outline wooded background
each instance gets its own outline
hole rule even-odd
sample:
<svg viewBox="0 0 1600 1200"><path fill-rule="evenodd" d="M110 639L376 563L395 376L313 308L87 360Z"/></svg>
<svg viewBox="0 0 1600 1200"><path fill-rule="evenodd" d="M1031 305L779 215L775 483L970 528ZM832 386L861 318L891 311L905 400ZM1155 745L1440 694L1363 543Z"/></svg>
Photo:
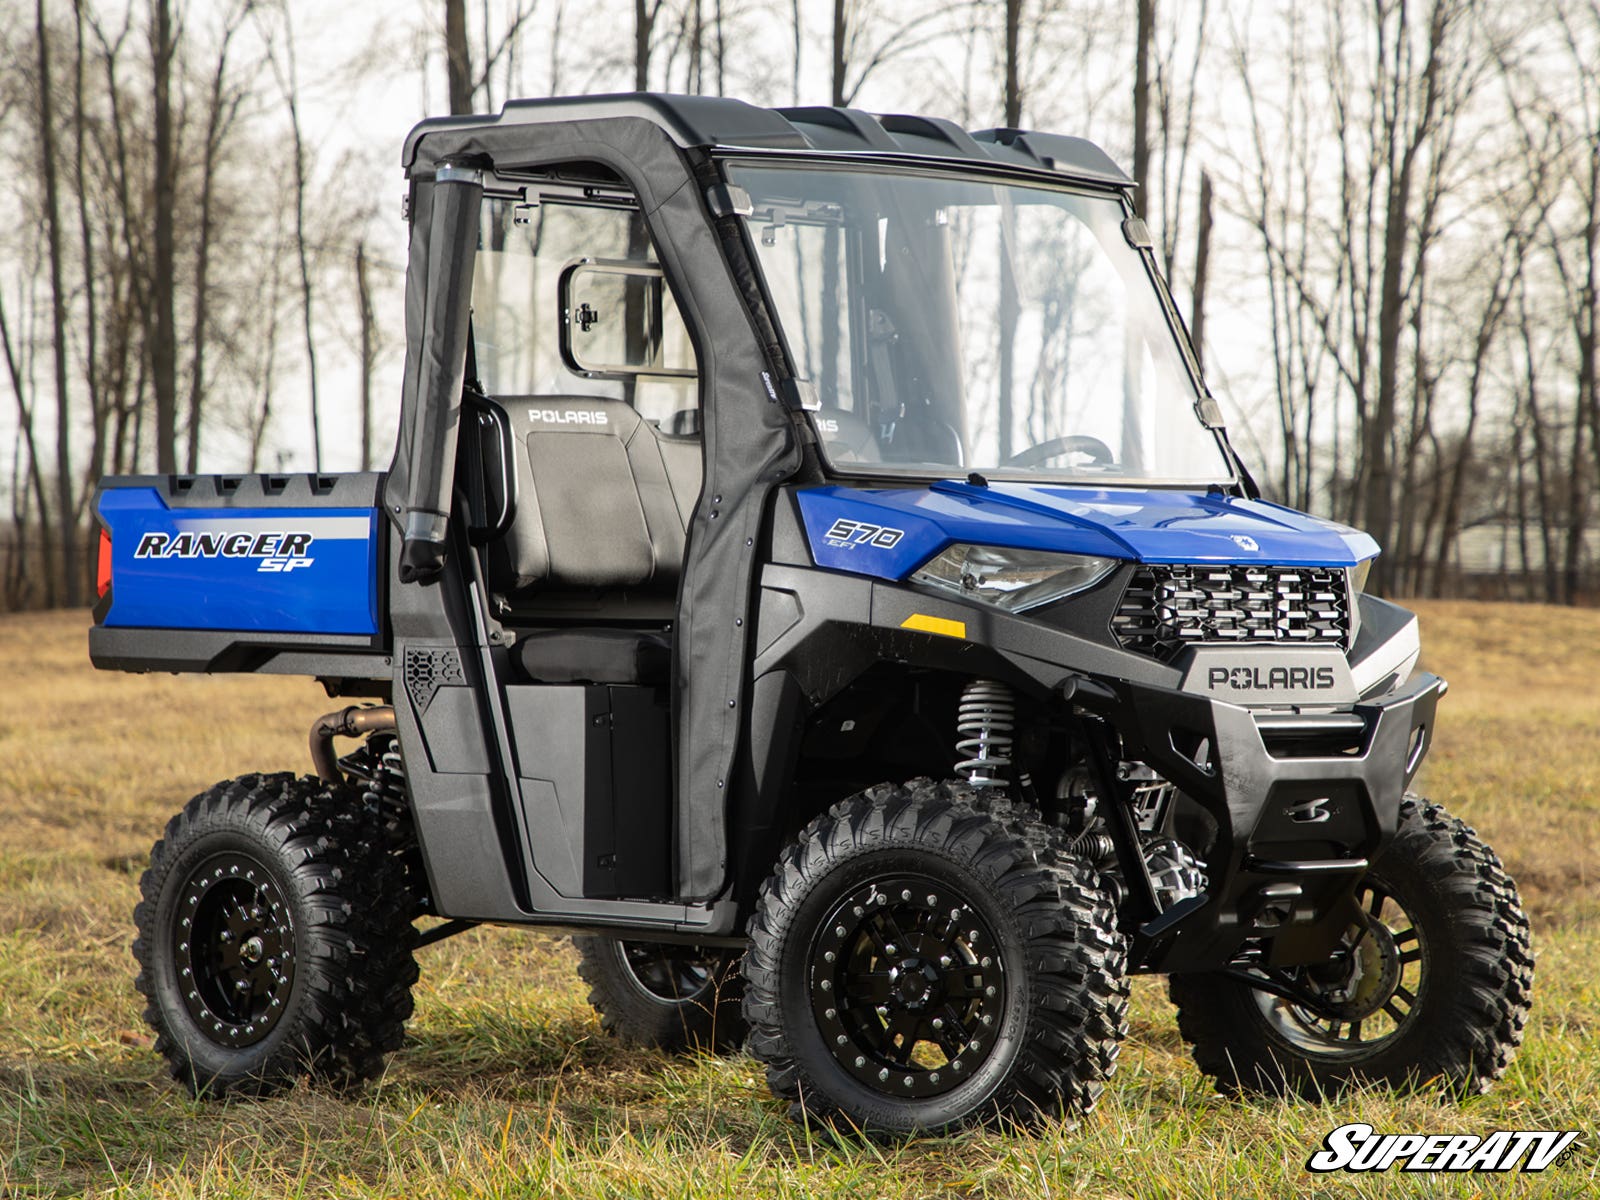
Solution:
<svg viewBox="0 0 1600 1200"><path fill-rule="evenodd" d="M1365 528L1385 547L1371 584L1389 594L1464 594L1592 603L1600 584L1596 303L1600 234L1600 0L967 0L945 4L876 0L416 0L359 11L323 0L0 0L0 139L9 167L0 232L0 392L0 501L0 608L76 605L93 599L93 486L101 473L351 469L387 463L398 405L403 241L398 146L413 121L440 112L495 111L508 97L650 89L735 95L761 104L826 103L948 116L968 127L1034 127L1092 137L1126 164L1236 440L1272 498Z"/></svg>

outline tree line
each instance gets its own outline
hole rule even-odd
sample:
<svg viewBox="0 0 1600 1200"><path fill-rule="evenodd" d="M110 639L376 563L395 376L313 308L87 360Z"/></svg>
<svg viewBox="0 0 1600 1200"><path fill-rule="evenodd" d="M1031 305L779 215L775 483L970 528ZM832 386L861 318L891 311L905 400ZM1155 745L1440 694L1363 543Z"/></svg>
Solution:
<svg viewBox="0 0 1600 1200"><path fill-rule="evenodd" d="M371 198L398 194L392 162L410 115L360 126L379 146L339 144L326 118L338 89L358 82L417 100L415 113L491 111L512 96L649 88L951 115L967 127L1039 127L1092 136L1127 164L1214 388L1269 497L1367 529L1386 547L1372 582L1389 593L1479 592L1576 603L1596 594L1600 202L1600 0L1132 0L598 0L422 0L365 25L349 18L336 81L302 66L324 37L322 13L295 0L0 0L0 142L11 150L14 219L0 229L0 340L14 441L0 468L0 605L84 604L91 596L93 483L103 472L306 469L382 463L399 398L382 390L402 335L392 322L405 250L394 216ZM356 379L357 432L330 444L329 378Z"/></svg>

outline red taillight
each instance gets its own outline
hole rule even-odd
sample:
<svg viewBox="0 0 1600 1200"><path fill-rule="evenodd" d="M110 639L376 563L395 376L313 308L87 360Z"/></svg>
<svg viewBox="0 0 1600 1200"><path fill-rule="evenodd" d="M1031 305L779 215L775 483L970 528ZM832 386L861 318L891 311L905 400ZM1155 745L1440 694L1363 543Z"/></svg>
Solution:
<svg viewBox="0 0 1600 1200"><path fill-rule="evenodd" d="M99 543L97 567L97 595L103 598L110 589L112 568L112 545L109 532L102 529Z"/></svg>

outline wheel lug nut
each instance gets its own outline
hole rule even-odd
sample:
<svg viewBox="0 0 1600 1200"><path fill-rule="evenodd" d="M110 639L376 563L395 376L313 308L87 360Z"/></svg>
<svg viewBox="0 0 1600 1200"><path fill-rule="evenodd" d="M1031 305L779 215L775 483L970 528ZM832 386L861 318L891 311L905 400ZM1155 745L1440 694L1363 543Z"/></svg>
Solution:
<svg viewBox="0 0 1600 1200"><path fill-rule="evenodd" d="M908 889L904 889L901 894L902 901L909 901L911 898L912 892Z"/></svg>
<svg viewBox="0 0 1600 1200"><path fill-rule="evenodd" d="M864 1056L857 1056L854 1061L854 1065L859 1069L865 1066L866 1060Z"/></svg>
<svg viewBox="0 0 1600 1200"><path fill-rule="evenodd" d="M841 1046L847 1044L849 1038L844 1033L836 1036L836 1044L841 1045Z"/></svg>
<svg viewBox="0 0 1600 1200"><path fill-rule="evenodd" d="M887 1068L881 1068L878 1074L879 1081L887 1081L889 1076L889 1072Z"/></svg>
<svg viewBox="0 0 1600 1200"><path fill-rule="evenodd" d="M836 959L836 954L832 951L826 951L824 957L826 962L833 963Z"/></svg>
<svg viewBox="0 0 1600 1200"><path fill-rule="evenodd" d="M996 995L996 988L992 985L985 988L985 995L988 997L992 997Z"/></svg>
<svg viewBox="0 0 1600 1200"><path fill-rule="evenodd" d="M913 1076L907 1074L903 1079L904 1086L911 1087L914 1082Z"/></svg>
<svg viewBox="0 0 1600 1200"><path fill-rule="evenodd" d="M942 1018L934 1018L931 1023L932 1027L936 1030L942 1029L944 1024Z"/></svg>
<svg viewBox="0 0 1600 1200"><path fill-rule="evenodd" d="M825 1012L825 1018L830 1019L835 1019L837 1015L837 1010L834 1008L828 1008Z"/></svg>
<svg viewBox="0 0 1600 1200"><path fill-rule="evenodd" d="M827 980L822 980L819 984L820 989L824 991L832 991L832 986L831 981Z"/></svg>
<svg viewBox="0 0 1600 1200"><path fill-rule="evenodd" d="M937 897L930 893L927 897L927 902L930 907L937 904Z"/></svg>

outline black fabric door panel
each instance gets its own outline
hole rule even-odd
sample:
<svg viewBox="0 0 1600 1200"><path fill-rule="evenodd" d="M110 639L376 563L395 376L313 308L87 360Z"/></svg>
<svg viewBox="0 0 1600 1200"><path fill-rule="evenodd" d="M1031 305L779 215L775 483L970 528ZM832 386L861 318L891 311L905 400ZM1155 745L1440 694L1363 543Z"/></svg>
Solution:
<svg viewBox="0 0 1600 1200"><path fill-rule="evenodd" d="M725 887L727 859L726 786L741 738L747 684L746 643L758 543L770 490L800 468L803 459L789 414L776 399L784 367L768 357L769 332L745 295L757 292L746 263L736 277L693 175L694 151L680 150L660 124L632 115L529 124L429 128L412 141L407 165L413 176L412 260L414 268L427 263L427 226L419 220L431 201L433 163L450 156L485 154L502 170L570 162L597 162L613 169L638 195L663 268L697 350L707 473L691 519L675 641L678 692L674 697L676 796L674 829L677 891L682 900L709 899ZM407 286L408 346L423 327L425 290ZM408 456L398 454L390 476L389 495L397 500L408 493ZM417 406L416 373L409 356L404 404Z"/></svg>

